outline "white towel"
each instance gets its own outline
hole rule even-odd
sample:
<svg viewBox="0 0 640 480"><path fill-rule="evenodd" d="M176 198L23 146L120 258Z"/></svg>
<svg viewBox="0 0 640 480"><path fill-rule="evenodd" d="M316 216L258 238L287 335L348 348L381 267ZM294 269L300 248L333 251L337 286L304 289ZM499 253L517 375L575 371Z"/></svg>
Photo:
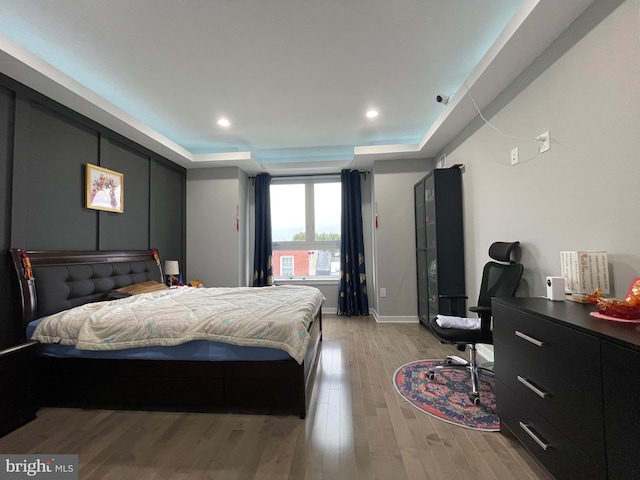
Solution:
<svg viewBox="0 0 640 480"><path fill-rule="evenodd" d="M451 328L473 330L479 330L481 327L481 322L480 318L466 318L453 316L437 315L436 321L439 326L443 328Z"/></svg>

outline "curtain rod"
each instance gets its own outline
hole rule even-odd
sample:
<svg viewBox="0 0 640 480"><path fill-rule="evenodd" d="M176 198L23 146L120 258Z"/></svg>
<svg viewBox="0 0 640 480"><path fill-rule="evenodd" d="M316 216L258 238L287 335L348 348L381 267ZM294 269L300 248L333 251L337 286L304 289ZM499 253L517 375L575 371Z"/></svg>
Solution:
<svg viewBox="0 0 640 480"><path fill-rule="evenodd" d="M272 178L291 178L314 177L331 177L340 176L340 171L335 173L328 173L306 174L295 174L275 175L271 175ZM369 171L359 171L359 173L364 175L366 180L366 176L370 173ZM252 176L247 177L252 180L257 176Z"/></svg>

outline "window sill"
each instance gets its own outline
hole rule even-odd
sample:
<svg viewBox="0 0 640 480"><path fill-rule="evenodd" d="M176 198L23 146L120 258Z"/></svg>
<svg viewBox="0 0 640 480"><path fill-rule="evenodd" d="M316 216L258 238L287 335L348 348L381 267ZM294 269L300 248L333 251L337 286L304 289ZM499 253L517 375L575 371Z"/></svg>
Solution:
<svg viewBox="0 0 640 480"><path fill-rule="evenodd" d="M274 285L293 285L297 284L312 285L336 285L340 282L338 277L317 277L313 278L309 277L310 278L295 278L291 279L285 278L278 278L274 279Z"/></svg>

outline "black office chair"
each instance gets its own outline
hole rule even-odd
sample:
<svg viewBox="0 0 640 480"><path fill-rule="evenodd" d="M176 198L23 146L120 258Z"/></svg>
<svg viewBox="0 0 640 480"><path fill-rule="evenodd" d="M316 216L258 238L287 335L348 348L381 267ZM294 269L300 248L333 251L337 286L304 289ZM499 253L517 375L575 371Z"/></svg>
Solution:
<svg viewBox="0 0 640 480"><path fill-rule="evenodd" d="M447 356L445 365L435 367L427 372L427 377L432 381L435 377L436 372L446 369L466 369L470 371L472 386L472 392L469 396L471 401L476 405L480 403L478 383L478 371L482 370L493 374L492 370L478 365L476 344L493 344L491 322L492 318L491 307L491 297L513 297L523 273L523 265L516 262L514 257L519 248L519 242L494 242L489 249L489 255L494 261L489 261L484 267L477 307L469 307L470 311L476 313L480 319L480 330L474 330L440 327L436 321L436 317L431 318L429 324L433 333L442 343L456 344L459 351L464 351L467 345L470 346L469 361L453 355ZM463 295L441 295L440 298L448 299L454 309L458 299L467 298ZM464 316L462 312L452 311L451 316Z"/></svg>

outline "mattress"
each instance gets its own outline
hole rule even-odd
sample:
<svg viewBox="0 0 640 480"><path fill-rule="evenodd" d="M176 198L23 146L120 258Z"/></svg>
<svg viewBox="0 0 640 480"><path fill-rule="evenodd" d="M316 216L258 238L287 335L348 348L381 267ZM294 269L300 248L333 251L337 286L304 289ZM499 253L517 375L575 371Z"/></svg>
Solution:
<svg viewBox="0 0 640 480"><path fill-rule="evenodd" d="M291 356L281 349L264 347L246 346L233 345L221 342L202 340L196 340L171 346L160 346L140 347L118 350L95 351L91 350L80 350L70 345L52 344L38 344L38 355L46 357L67 358L116 359L169 360L218 361L263 361L286 360L291 359ZM27 338L31 338L36 327L44 319L42 318L29 323L27 327Z"/></svg>
<svg viewBox="0 0 640 480"><path fill-rule="evenodd" d="M36 327L30 338L45 344L67 345L79 350L100 351L119 351L145 347L176 346L196 341L217 342L247 347L258 347L283 350L302 365L309 341L309 327L325 299L316 288L305 286L281 286L265 288L240 287L232 288L184 288L143 293L111 301L89 303L53 314L44 318Z"/></svg>

